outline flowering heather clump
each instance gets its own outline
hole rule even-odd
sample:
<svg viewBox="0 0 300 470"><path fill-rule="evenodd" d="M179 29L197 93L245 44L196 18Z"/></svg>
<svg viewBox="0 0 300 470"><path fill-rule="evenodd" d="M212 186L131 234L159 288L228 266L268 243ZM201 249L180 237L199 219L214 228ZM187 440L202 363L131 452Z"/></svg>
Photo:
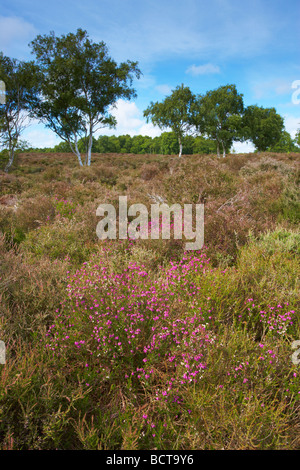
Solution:
<svg viewBox="0 0 300 470"><path fill-rule="evenodd" d="M111 380L117 378L122 381L139 383L144 387L156 385L156 400L165 400L183 384L198 381L205 367L205 347L214 341L214 336L209 332L202 313L196 301L197 288L189 279L189 274L205 270L208 263L204 254L186 256L178 263L171 263L170 269L162 270L160 279L152 282L143 266L132 263L120 274L109 274L107 266L99 264L85 264L82 268L69 278L68 297L57 311L56 320L47 333L49 340L47 346L55 355L68 354L71 368L79 360L87 383L91 385L94 378L101 376ZM175 392L175 401L180 399Z"/></svg>
<svg viewBox="0 0 300 470"><path fill-rule="evenodd" d="M262 335L276 333L280 335L284 335L287 331L288 327L293 325L292 316L295 312L294 310L289 310L288 307L289 303L287 301L284 306L278 304L276 307L269 305L269 310L261 310L259 306L254 304L252 297L244 303L249 306L247 307L248 317L249 323L253 325L260 325L260 330L262 330Z"/></svg>

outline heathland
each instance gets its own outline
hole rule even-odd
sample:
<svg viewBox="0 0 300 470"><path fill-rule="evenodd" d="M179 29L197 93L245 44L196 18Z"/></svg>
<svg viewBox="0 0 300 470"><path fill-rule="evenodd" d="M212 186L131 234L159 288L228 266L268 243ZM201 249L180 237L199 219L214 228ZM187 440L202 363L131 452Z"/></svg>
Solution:
<svg viewBox="0 0 300 470"><path fill-rule="evenodd" d="M10 173L0 172L0 339L6 344L6 361L0 367L0 449L160 449L299 449L300 387L300 353L294 342L300 340L299 315L299 253L300 241L299 154L259 153L230 155L222 159L212 155L166 155L92 154L92 166L80 168L71 153L20 153ZM184 251L184 240L99 240L96 233L98 204L109 203L117 207L120 195L127 195L128 204L141 203L148 207L154 203L180 204L203 203L205 208L204 245L201 251Z"/></svg>

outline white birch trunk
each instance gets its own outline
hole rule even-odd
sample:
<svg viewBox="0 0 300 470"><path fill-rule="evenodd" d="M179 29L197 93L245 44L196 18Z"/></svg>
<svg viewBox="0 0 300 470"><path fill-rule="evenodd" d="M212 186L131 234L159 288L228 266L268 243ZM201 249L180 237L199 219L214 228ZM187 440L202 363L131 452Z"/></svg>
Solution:
<svg viewBox="0 0 300 470"><path fill-rule="evenodd" d="M87 155L88 159L87 165L90 166L91 164L91 153L93 140L92 137L92 133L90 133L89 138L88 147L88 151Z"/></svg>
<svg viewBox="0 0 300 470"><path fill-rule="evenodd" d="M14 153L15 149L13 147L11 150L10 148L9 155L9 160L6 166L4 171L7 173L8 172L10 167L12 166L14 159Z"/></svg>
<svg viewBox="0 0 300 470"><path fill-rule="evenodd" d="M84 166L83 165L80 152L79 151L77 144L77 140L75 140L75 147L74 149L72 145L70 141L69 143L70 147L73 153L77 156L78 160L80 166Z"/></svg>
<svg viewBox="0 0 300 470"><path fill-rule="evenodd" d="M219 141L217 141L217 155L220 159L220 154Z"/></svg>
<svg viewBox="0 0 300 470"><path fill-rule="evenodd" d="M182 154L182 144L180 136L178 139L179 143L179 150L180 148L179 153L179 158L181 158Z"/></svg>

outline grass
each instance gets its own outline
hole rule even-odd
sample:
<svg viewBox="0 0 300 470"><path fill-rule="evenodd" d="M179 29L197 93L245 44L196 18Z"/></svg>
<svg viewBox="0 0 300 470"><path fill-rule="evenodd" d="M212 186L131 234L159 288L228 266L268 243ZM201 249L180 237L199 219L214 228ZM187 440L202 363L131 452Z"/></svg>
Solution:
<svg viewBox="0 0 300 470"><path fill-rule="evenodd" d="M192 450L197 449L300 449L299 426L300 397L299 366L292 361L292 342L299 339L299 169L296 155L270 154L231 155L223 159L201 155L185 156L180 160L174 156L142 155L93 155L92 167L80 170L69 154L25 154L20 155L12 174L0 173L0 339L6 343L6 364L0 366L0 449ZM199 252L185 252L183 240L123 240L99 241L96 235L96 207L103 202L117 204L119 195L127 195L129 204L140 202L148 207L157 199L179 204L203 202L205 206L205 247Z"/></svg>

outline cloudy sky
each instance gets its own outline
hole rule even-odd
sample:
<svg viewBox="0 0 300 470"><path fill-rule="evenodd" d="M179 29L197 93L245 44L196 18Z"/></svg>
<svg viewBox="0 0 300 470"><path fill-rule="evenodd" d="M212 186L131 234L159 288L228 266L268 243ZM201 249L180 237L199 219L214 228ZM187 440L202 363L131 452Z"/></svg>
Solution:
<svg viewBox="0 0 300 470"><path fill-rule="evenodd" d="M74 32L79 28L87 30L91 39L96 42L104 41L108 47L110 54L116 61L137 60L143 75L140 80L134 83L139 97L132 102L119 101L115 113L118 123L115 131L101 130L102 134L159 135L161 131L144 121L143 110L153 101L160 101L181 83L190 87L194 93L202 93L226 84L236 83L238 91L244 95L245 105L254 104L266 107L274 107L285 119L286 130L293 136L300 125L300 93L296 93L300 85L300 0L253 0L245 2L238 0L77 0L52 1L16 0L1 0L0 21L0 49L6 55L22 60L33 59L28 43L39 34L47 34L52 30L58 35ZM35 125L28 127L23 137L34 146L45 147L54 145L60 140L42 125ZM250 151L252 147L246 144L235 144L236 151Z"/></svg>

